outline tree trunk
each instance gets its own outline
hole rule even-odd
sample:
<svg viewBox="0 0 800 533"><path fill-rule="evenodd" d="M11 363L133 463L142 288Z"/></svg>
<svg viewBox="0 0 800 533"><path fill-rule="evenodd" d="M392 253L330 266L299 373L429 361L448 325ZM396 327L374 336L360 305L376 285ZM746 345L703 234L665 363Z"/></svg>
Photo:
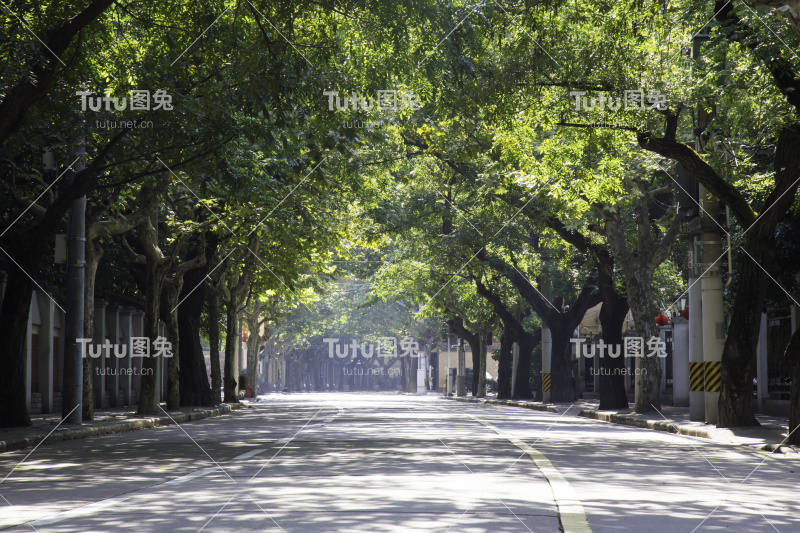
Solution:
<svg viewBox="0 0 800 533"><path fill-rule="evenodd" d="M26 362L25 345L33 284L22 270L10 263L7 284L0 311L0 362L4 370L0 373L0 426L5 427L28 426L31 422L26 403ZM23 262L21 257L17 256L15 260L19 261L22 268L29 270L31 261Z"/></svg>
<svg viewBox="0 0 800 533"><path fill-rule="evenodd" d="M742 257L738 270L738 278L735 290L736 294L722 356L718 427L730 427L758 425L755 415L755 404L753 396L753 380L756 368L756 355L763 303L769 279L757 265L749 257ZM760 265L769 265L773 263L775 255L774 242L762 240L758 231L748 234L744 247Z"/></svg>
<svg viewBox="0 0 800 533"><path fill-rule="evenodd" d="M511 384L513 365L513 344L511 332L504 330L501 336L500 347L498 357L498 380L497 399L509 399L512 395Z"/></svg>
<svg viewBox="0 0 800 533"><path fill-rule="evenodd" d="M789 430L790 434L787 443L796 446L800 445L800 342L800 327L793 333L784 355L790 371L791 385L789 420Z"/></svg>
<svg viewBox="0 0 800 533"><path fill-rule="evenodd" d="M600 410L625 409L629 407L625 383L626 377L623 373L625 363L622 331L629 307L626 299L615 295L612 299L604 298L599 317L602 328L602 338L607 346L619 346L619 357L614 358L607 356L599 360L599 367L602 371L599 377L599 386Z"/></svg>
<svg viewBox="0 0 800 533"><path fill-rule="evenodd" d="M159 275L159 268L148 260L146 267L146 305L144 321L144 335L150 345L158 336L159 310L162 276ZM143 415L156 414L160 412L155 400L156 387L159 385L156 380L156 367L157 361L153 356L142 358L142 374L140 380L140 393L138 405L138 414Z"/></svg>
<svg viewBox="0 0 800 533"><path fill-rule="evenodd" d="M576 398L574 383L574 375L570 340L574 330L569 322L563 321L555 324L556 327L550 328L552 338L551 351L551 391L550 402L574 402Z"/></svg>
<svg viewBox="0 0 800 533"><path fill-rule="evenodd" d="M473 372L473 376L478 375L476 383L476 392L473 392L473 396L482 398L486 396L486 366L488 331L482 331L478 336L479 352L478 361L478 365Z"/></svg>
<svg viewBox="0 0 800 533"><path fill-rule="evenodd" d="M93 339L94 335L95 284L97 269L104 252L95 239L87 238L85 249L86 267L84 293L84 337ZM84 422L93 420L94 397L93 390L93 378L94 366L92 358L87 357L83 359L83 396L82 409Z"/></svg>
<svg viewBox="0 0 800 533"><path fill-rule="evenodd" d="M402 358L403 359L402 370L403 368L404 388L405 392L409 392L411 393L416 392L416 369L417 365L414 363L419 359L407 356Z"/></svg>
<svg viewBox="0 0 800 533"><path fill-rule="evenodd" d="M247 323L249 332L247 347L247 360L246 379L251 388L253 398L257 395L257 369L258 363L259 333L258 329L259 321L259 317L263 302L256 299L252 312L248 317Z"/></svg>
<svg viewBox="0 0 800 533"><path fill-rule="evenodd" d="M209 291L207 312L208 316L208 326L210 349L210 358L211 390L212 404L217 405L220 401L222 397L222 386L220 356L220 330L219 326L220 316L220 299L216 291Z"/></svg>
<svg viewBox="0 0 800 533"><path fill-rule="evenodd" d="M718 427L729 427L759 424L755 418L752 391L752 379L755 368L755 354L763 302L767 285L776 254L775 232L778 223L786 214L794 203L800 174L800 128L793 126L781 129L775 156L775 187L766 200L767 209L754 223L751 231L747 236L744 247L751 257L743 257L740 264L736 295L722 356L722 369Z"/></svg>
<svg viewBox="0 0 800 533"><path fill-rule="evenodd" d="M539 342L532 339L525 338L518 341L519 345L518 367L517 365L516 378L512 394L512 399L533 399L534 396L530 386L530 382L532 358L532 353L534 349Z"/></svg>
<svg viewBox="0 0 800 533"><path fill-rule="evenodd" d="M223 391L224 393L224 401L231 403L238 403L238 397L236 393L236 389L238 378L236 374L236 346L239 340L238 317L237 309L238 303L233 298L227 302L226 309L227 324L226 330Z"/></svg>
<svg viewBox="0 0 800 533"><path fill-rule="evenodd" d="M650 274L639 270L637 279L626 279L628 290L628 299L635 324L636 336L643 339L643 345L644 357L636 357L636 374L635 378L636 388L634 409L636 413L646 413L661 408L660 398L661 392L661 370L660 359L655 356L648 356L647 343L649 338L656 337L657 330L654 322L657 310L652 301L652 278Z"/></svg>
<svg viewBox="0 0 800 533"><path fill-rule="evenodd" d="M164 281L164 296L161 305L161 313L164 318L167 325L167 338L172 344L172 352L173 356L167 360L167 410L176 410L180 408L180 357L179 330L177 314L177 310L170 312L178 306L179 286L181 281L174 279Z"/></svg>
<svg viewBox="0 0 800 533"><path fill-rule="evenodd" d="M481 336L479 332L471 339L466 339L470 345L471 349L473 371L471 383L472 396L477 398L479 391L479 372L481 357Z"/></svg>
<svg viewBox="0 0 800 533"><path fill-rule="evenodd" d="M205 358L200 338L200 329L203 304L208 292L204 281L209 268L207 263L203 266L186 272L179 300L183 302L178 309L178 331L181 348L180 353L180 397L182 406L211 406L218 402L221 394L213 395L205 362ZM207 236L209 248L205 256L213 258L216 245L213 240L213 233ZM217 336L217 362L219 357L219 345ZM209 328L209 339L211 336L211 328Z"/></svg>

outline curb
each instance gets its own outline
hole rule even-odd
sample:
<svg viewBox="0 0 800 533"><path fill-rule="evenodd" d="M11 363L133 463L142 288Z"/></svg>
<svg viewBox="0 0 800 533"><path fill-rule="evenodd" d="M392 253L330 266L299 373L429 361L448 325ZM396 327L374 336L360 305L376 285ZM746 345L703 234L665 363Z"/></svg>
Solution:
<svg viewBox="0 0 800 533"><path fill-rule="evenodd" d="M558 410L555 406L539 403L510 400L489 399L468 397L446 397L442 396L440 399L470 403L478 403L494 405L500 405L511 406L546 412L558 412Z"/></svg>
<svg viewBox="0 0 800 533"><path fill-rule="evenodd" d="M45 432L28 437L5 441L0 441L0 453L14 451L34 447L40 444L47 444L89 437L171 425L215 417L245 408L245 404L240 403L236 404L224 404L217 408L187 413L181 413L173 415L124 421L93 427L85 427L63 431L56 431L49 435Z"/></svg>
<svg viewBox="0 0 800 533"><path fill-rule="evenodd" d="M598 411L585 409L579 412L577 416L623 425L660 431L689 436L698 437L713 440L714 438L709 429L681 426L667 421L649 420L641 419L617 413L603 413Z"/></svg>
<svg viewBox="0 0 800 533"><path fill-rule="evenodd" d="M602 412L590 409L581 409L577 416L621 425L666 432L705 439L720 442L713 434L714 428L690 427L676 424L668 421L650 420L642 419L624 414ZM539 403L534 403L509 400L484 399L460 397L439 397L443 399L471 403L479 403L511 406L549 412L560 412L555 406ZM790 446L779 444L740 444L758 450L784 454L798 454L797 450Z"/></svg>
<svg viewBox="0 0 800 533"><path fill-rule="evenodd" d="M579 411L578 416L591 419L635 427L704 438L713 440L711 432L704 428L699 428L679 426L667 421L649 420L641 419L619 413L605 413L589 409L583 409ZM446 399L471 403L481 403L512 406L548 412L560 412L555 406L546 404L516 401L512 400L480 399L457 397L441 397Z"/></svg>

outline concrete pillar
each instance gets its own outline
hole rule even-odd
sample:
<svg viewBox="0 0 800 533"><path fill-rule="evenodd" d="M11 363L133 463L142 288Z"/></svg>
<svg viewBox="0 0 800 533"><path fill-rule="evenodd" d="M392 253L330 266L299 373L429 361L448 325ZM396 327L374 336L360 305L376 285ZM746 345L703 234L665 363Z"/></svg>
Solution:
<svg viewBox="0 0 800 533"><path fill-rule="evenodd" d="M101 409L109 407L104 392L106 389L106 378L105 373L106 365L106 361L103 355L97 358L92 358L93 380L93 390L95 407ZM94 318L94 331L91 345L102 345L105 340L108 336L107 329L107 319L106 315L107 305L104 301L95 299Z"/></svg>
<svg viewBox="0 0 800 533"><path fill-rule="evenodd" d="M685 407L690 405L689 376L689 347L690 343L689 334L689 321L681 317L675 317L673 320L673 338L672 361L673 391L673 406Z"/></svg>
<svg viewBox="0 0 800 533"><path fill-rule="evenodd" d="M112 308L108 308L106 311L107 328L106 333L112 347L107 355L104 349L101 357L105 362L106 369L111 372L111 375L106 375L105 380L106 390L108 394L108 405L114 407L123 407L118 403L120 380L119 371L121 364L114 354L114 346L121 344L120 333L120 309L117 304Z"/></svg>
<svg viewBox="0 0 800 533"><path fill-rule="evenodd" d="M542 376L542 383L543 401L547 403L550 399L551 379L551 364L552 342L552 335L550 329L542 322L541 360ZM551 300L551 286L549 281L545 281L542 285L542 294L546 300ZM546 262L549 258L549 254L543 254L542 259Z"/></svg>
<svg viewBox="0 0 800 533"><path fill-rule="evenodd" d="M419 352L419 355L417 359L417 389L416 394L421 395L427 394L426 380L427 374L427 357L425 352Z"/></svg>
<svg viewBox="0 0 800 533"><path fill-rule="evenodd" d="M689 281L688 301L689 361L689 395L690 421L705 421L704 374L703 347L702 311L701 284L696 276L690 276ZM697 267L690 264L690 274L696 273Z"/></svg>
<svg viewBox="0 0 800 533"><path fill-rule="evenodd" d="M246 353L243 347L242 339L243 337L243 330L244 320L241 312L237 317L237 341L235 347L235 370L232 378L236 380L236 393L244 392L239 390L239 376L240 374L246 366Z"/></svg>
<svg viewBox="0 0 800 533"><path fill-rule="evenodd" d="M165 358L161 356L156 358L155 372L156 376L155 383L156 383L155 392L155 400L156 404L161 403L162 399L166 396L165 391L166 390L165 383L166 372L165 371ZM163 321L158 321L157 336L159 337L165 337L165 330ZM150 339L149 342L151 346L151 357L153 354L153 341L156 339Z"/></svg>
<svg viewBox="0 0 800 533"><path fill-rule="evenodd" d="M593 373L592 377L593 385L593 392L594 398L600 399L599 393L600 385L599 386L600 378L600 358L596 356L592 358L592 365ZM578 357L581 365L583 365L582 359L584 359L582 355L579 350ZM595 353L597 353L597 349L595 347ZM620 355L624 358L624 353ZM576 349L580 350L577 346L576 344ZM590 340L586 342L591 342L591 338Z"/></svg>
<svg viewBox="0 0 800 533"><path fill-rule="evenodd" d="M54 338L53 342L54 346L53 373L53 412L57 413L61 411L62 398L61 393L63 389L63 367L64 359L63 355L66 348L66 342L64 330L61 325L65 323L65 315L60 309L55 311L54 316Z"/></svg>
<svg viewBox="0 0 800 533"><path fill-rule="evenodd" d="M703 352L705 371L705 423L716 424L718 419L718 406L721 383L721 360L725 336L723 318L723 285L720 266L722 253L720 228L715 222L719 209L719 202L701 184L700 194L703 211L703 228L701 234L702 261L700 265L703 275L700 282L701 286L703 342Z"/></svg>
<svg viewBox="0 0 800 533"><path fill-rule="evenodd" d="M550 401L550 387L552 339L551 330L543 325L542 330L541 352L542 362L542 377L543 399L544 403Z"/></svg>
<svg viewBox="0 0 800 533"><path fill-rule="evenodd" d="M132 335L132 308L122 308L119 315L120 321L120 331L121 333L120 344L127 346L125 356L117 361L118 365L125 373L119 377L119 382L123 398L123 405L128 406L132 405L132 373L131 368L132 364L130 339Z"/></svg>
<svg viewBox="0 0 800 533"><path fill-rule="evenodd" d="M458 364L456 382L456 396L466 396L466 365L464 348L462 339L458 339Z"/></svg>
<svg viewBox="0 0 800 533"><path fill-rule="evenodd" d="M42 413L53 413L54 369L54 355L55 351L53 330L55 325L55 303L46 295L38 294L41 325L39 339L39 351L37 355L39 359L38 372L38 379L42 396Z"/></svg>
<svg viewBox="0 0 800 533"><path fill-rule="evenodd" d="M25 400L27 409L30 413L31 407L32 359L33 355L32 344L32 339L34 320L35 310L33 302L37 299L36 291L32 291L31 294L32 304L29 308L29 314L27 322L25 349L25 358L26 362L25 373Z"/></svg>
<svg viewBox="0 0 800 533"><path fill-rule="evenodd" d="M756 406L759 410L763 410L763 400L769 399L768 384L768 369L767 346L767 313L762 313L761 318L757 348L757 399Z"/></svg>
<svg viewBox="0 0 800 533"><path fill-rule="evenodd" d="M285 350L281 357L281 371L279 387L281 391L285 388L288 392L288 379L287 381L288 368L286 350Z"/></svg>
<svg viewBox="0 0 800 533"><path fill-rule="evenodd" d="M659 358L659 361L661 369L661 389L663 395L666 391L667 383L666 358ZM659 338L663 346L666 346L667 332L673 328L668 325L659 327Z"/></svg>
<svg viewBox="0 0 800 533"><path fill-rule="evenodd" d="M512 345L512 368L511 389L513 394L513 390L514 392L516 381L517 371L519 360L519 345L515 341Z"/></svg>
<svg viewBox="0 0 800 533"><path fill-rule="evenodd" d="M133 370L133 374L131 380L131 405L138 405L139 393L141 386L141 374L143 358L132 358L130 365ZM131 337L139 337L143 336L144 326L144 311L136 310L131 313Z"/></svg>

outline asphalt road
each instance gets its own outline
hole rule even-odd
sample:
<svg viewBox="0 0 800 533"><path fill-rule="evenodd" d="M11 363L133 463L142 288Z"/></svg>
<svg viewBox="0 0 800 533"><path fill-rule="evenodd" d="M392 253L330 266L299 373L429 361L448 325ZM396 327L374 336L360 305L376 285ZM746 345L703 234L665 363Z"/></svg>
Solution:
<svg viewBox="0 0 800 533"><path fill-rule="evenodd" d="M387 394L321 394L268 395L252 409L189 424L43 445L20 464L30 450L0 454L0 531L96 532L131 531L142 532L406 532L527 532L691 532L695 531L800 532L800 460L666 433L577 418L577 408L560 415L510 407L464 404L428 397Z"/></svg>

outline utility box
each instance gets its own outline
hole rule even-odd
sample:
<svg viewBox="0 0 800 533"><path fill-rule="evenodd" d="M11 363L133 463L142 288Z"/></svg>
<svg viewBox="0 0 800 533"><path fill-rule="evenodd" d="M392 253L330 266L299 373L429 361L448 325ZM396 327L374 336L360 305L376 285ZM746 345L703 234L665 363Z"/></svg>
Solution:
<svg viewBox="0 0 800 533"><path fill-rule="evenodd" d="M687 218L693 218L699 215L699 183L689 175L680 163L676 163L675 170L675 180L677 181L676 190L676 195L680 214Z"/></svg>
<svg viewBox="0 0 800 533"><path fill-rule="evenodd" d="M68 248L67 244L68 240L67 234L57 234L55 237L55 243L54 264L63 264L67 262L68 256L67 252Z"/></svg>

